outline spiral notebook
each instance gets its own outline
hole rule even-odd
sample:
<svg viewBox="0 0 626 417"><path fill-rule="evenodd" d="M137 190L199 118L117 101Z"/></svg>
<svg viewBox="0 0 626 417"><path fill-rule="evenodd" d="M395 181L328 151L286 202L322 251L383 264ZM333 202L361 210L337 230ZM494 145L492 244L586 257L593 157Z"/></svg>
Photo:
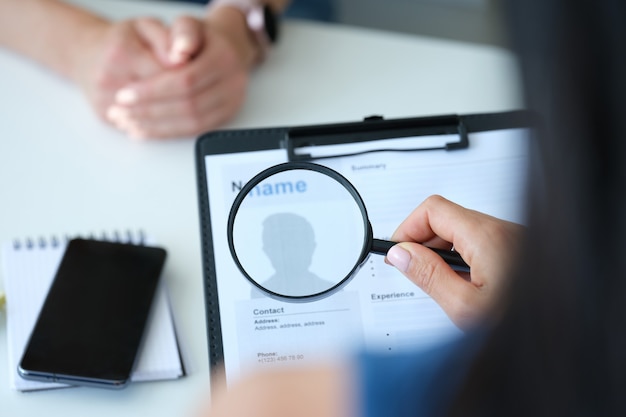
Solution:
<svg viewBox="0 0 626 417"><path fill-rule="evenodd" d="M11 388L21 391L68 387L63 384L32 381L21 378L17 372L17 366L66 247L70 237L59 238L54 237L49 239L27 240L5 243L2 248L2 261L6 301L8 353L9 374L9 383ZM133 382L179 378L185 374L179 351L175 329L165 286L162 282L155 296L152 314L146 329L146 339L141 349L136 367L131 378ZM139 233L124 232L96 237L97 239L136 244L155 244L152 240Z"/></svg>

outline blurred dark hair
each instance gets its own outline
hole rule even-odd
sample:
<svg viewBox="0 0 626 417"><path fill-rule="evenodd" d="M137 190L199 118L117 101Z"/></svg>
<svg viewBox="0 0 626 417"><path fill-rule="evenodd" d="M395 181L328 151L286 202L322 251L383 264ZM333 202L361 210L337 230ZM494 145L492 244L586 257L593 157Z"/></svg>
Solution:
<svg viewBox="0 0 626 417"><path fill-rule="evenodd" d="M520 56L527 106L541 115L543 125L533 142L529 197L527 242L517 264L511 273L515 275L508 297L503 299L507 313L492 329L450 411L450 415L539 416L626 416L626 0L579 1L575 0L520 0L506 2L512 45Z"/></svg>

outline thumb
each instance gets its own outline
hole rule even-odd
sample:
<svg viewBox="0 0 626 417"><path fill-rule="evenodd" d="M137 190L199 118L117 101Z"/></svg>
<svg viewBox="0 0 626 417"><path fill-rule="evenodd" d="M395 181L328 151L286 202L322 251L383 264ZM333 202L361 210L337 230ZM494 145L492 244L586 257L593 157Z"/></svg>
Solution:
<svg viewBox="0 0 626 417"><path fill-rule="evenodd" d="M455 324L460 326L467 315L467 308L473 304L472 300L477 296L478 289L472 284L455 272L440 256L430 249L418 243L404 242L395 245L389 250L386 256L386 261L396 268L438 303Z"/></svg>
<svg viewBox="0 0 626 417"><path fill-rule="evenodd" d="M181 64L188 61L202 49L204 40L203 35L203 23L197 19L189 16L180 16L172 24L170 32L170 47L168 53L169 62L174 65Z"/></svg>
<svg viewBox="0 0 626 417"><path fill-rule="evenodd" d="M168 56L169 40L169 31L163 23L157 19L146 17L134 19L134 27L143 44L151 53L151 61L155 56L160 65L158 70L161 70L161 66L166 67L170 64ZM144 77L153 74L139 74ZM138 71L142 71L141 67Z"/></svg>

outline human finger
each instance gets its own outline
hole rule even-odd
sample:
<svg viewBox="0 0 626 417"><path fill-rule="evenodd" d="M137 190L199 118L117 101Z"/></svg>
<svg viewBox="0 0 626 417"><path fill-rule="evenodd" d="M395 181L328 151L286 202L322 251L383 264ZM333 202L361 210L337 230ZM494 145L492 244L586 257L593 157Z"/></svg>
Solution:
<svg viewBox="0 0 626 417"><path fill-rule="evenodd" d="M426 199L412 212L400 224L392 236L392 240L397 241L410 241L423 242L436 237L440 237L450 242L453 240L454 232L460 221L464 220L463 218L465 209L439 195L432 195Z"/></svg>
<svg viewBox="0 0 626 417"><path fill-rule="evenodd" d="M115 105L110 107L107 114L110 119L116 122L118 127L124 130L133 131L137 137L163 138L195 135L221 126L233 117L244 102L247 80L245 73L223 81L190 97L183 97L167 100L154 101L143 104L124 106Z"/></svg>
<svg viewBox="0 0 626 417"><path fill-rule="evenodd" d="M168 28L158 19L147 17L142 17L134 20L133 22L135 29L143 42L149 47L162 65L166 66L170 65L169 56L169 47L170 37Z"/></svg>
<svg viewBox="0 0 626 417"><path fill-rule="evenodd" d="M387 253L386 260L437 302L456 325L461 328L467 328L482 316L487 306L484 294L485 289L469 281L454 271L433 251L420 244L411 242L405 242L393 246Z"/></svg>
<svg viewBox="0 0 626 417"><path fill-rule="evenodd" d="M113 119L127 120L133 122L138 125L152 125L161 122L168 123L183 118L187 119L198 118L215 108L219 107L222 103L223 99L216 94L212 94L210 89L190 97L169 99L136 104L127 106L117 105L113 105L108 109L107 114Z"/></svg>
<svg viewBox="0 0 626 417"><path fill-rule="evenodd" d="M476 240L483 237L486 232L484 225L488 222L503 222L481 213L467 209L440 196L434 195L429 197L412 212L398 227L390 239L396 242L415 242L424 243L432 241L447 242L457 250L463 257L465 261L471 264L477 245ZM436 247L445 247L440 244Z"/></svg>
<svg viewBox="0 0 626 417"><path fill-rule="evenodd" d="M132 107L112 106L107 112L107 117L120 129L127 132L132 138L143 139L149 138L157 139L192 136L214 128L226 122L229 118L229 112L223 109L221 101L214 101L208 109L193 116L188 113L179 112L181 107L178 99L164 103L151 103L140 108ZM162 119L154 116L158 114L163 114ZM168 108L174 111L168 112Z"/></svg>
<svg viewBox="0 0 626 417"><path fill-rule="evenodd" d="M207 111L203 112L196 117L186 116L174 116L170 115L160 120L154 119L148 121L135 118L124 114L116 118L119 128L127 132L131 137L139 139L163 139L181 137L194 136L206 131L211 130L227 122L235 112L230 110L220 102L216 102L214 107Z"/></svg>
<svg viewBox="0 0 626 417"><path fill-rule="evenodd" d="M105 65L112 74L117 74L117 78L121 81L126 79L125 84L138 79L149 78L163 71L163 66L160 62L156 54L151 50L142 34L139 32L136 20L131 20L118 25L117 35L109 51L108 57L108 61ZM138 25L144 28L152 25L151 24L146 23ZM156 23L153 28L156 37Z"/></svg>
<svg viewBox="0 0 626 417"><path fill-rule="evenodd" d="M157 74L153 77L137 81L130 83L116 93L116 103L123 105L131 105L139 103L144 103L152 101L166 100L181 97L188 97L192 96L197 92L206 88L218 82L220 76L219 72L210 67L198 65L196 60L188 65L176 68Z"/></svg>
<svg viewBox="0 0 626 417"><path fill-rule="evenodd" d="M170 30L170 46L168 52L168 58L171 63L175 65L181 64L187 61L200 51L204 44L203 25L199 20L190 16L179 16L172 24Z"/></svg>
<svg viewBox="0 0 626 417"><path fill-rule="evenodd" d="M116 93L122 87L141 77L149 77L161 72L163 68L155 55L146 44L139 33L133 20L126 20L107 24L101 28L93 38L81 60L77 63L74 77L76 82L80 85L97 114L105 119L105 112L109 105L114 102Z"/></svg>

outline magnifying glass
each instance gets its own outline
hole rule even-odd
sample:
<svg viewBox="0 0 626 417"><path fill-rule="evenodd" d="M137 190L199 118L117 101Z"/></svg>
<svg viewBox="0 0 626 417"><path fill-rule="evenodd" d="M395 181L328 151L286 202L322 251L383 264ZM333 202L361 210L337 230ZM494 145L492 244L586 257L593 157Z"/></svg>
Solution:
<svg viewBox="0 0 626 417"><path fill-rule="evenodd" d="M365 262L371 253L385 255L396 242L374 239L371 225L363 200L353 185L339 173L325 166L307 162L288 162L271 167L254 176L240 191L233 204L228 218L227 233L229 248L236 265L249 282L268 296L286 301L312 301L328 296L346 285ZM469 267L457 252L433 248L454 270L469 272Z"/></svg>

